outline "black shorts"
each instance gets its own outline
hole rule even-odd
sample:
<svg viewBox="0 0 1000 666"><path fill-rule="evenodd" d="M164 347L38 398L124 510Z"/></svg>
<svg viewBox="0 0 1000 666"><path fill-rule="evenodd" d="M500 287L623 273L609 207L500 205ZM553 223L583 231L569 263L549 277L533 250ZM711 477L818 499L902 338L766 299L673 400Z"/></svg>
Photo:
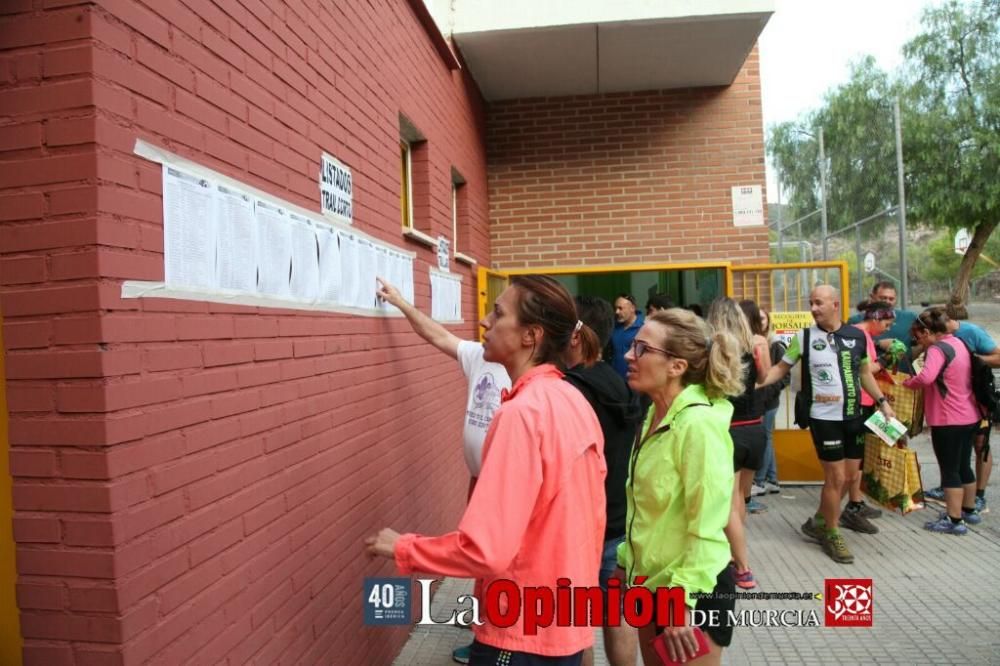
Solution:
<svg viewBox="0 0 1000 666"><path fill-rule="evenodd" d="M942 488L960 488L964 485L974 483L976 479L972 463L974 442L979 426L978 422L973 424L953 426L931 426L931 433L932 446L939 465Z"/></svg>
<svg viewBox="0 0 1000 666"><path fill-rule="evenodd" d="M846 459L862 459L864 454L863 445L863 437L858 436L863 434L864 423L862 418L856 418L844 421L829 421L810 418L810 431L818 457L821 461L830 462L837 462Z"/></svg>
<svg viewBox="0 0 1000 666"><path fill-rule="evenodd" d="M734 446L734 469L737 473L740 469L758 470L762 466L767 443L765 430L762 422L754 424L733 426L729 430Z"/></svg>
<svg viewBox="0 0 1000 666"><path fill-rule="evenodd" d="M471 646L469 665L491 665L502 664L506 666L578 666L582 663L583 651L565 656L548 656L531 653L505 650L484 644L475 639Z"/></svg>
<svg viewBox="0 0 1000 666"><path fill-rule="evenodd" d="M720 647L727 647L731 644L733 633L733 627L729 620L729 613L735 610L735 578L733 564L729 563L718 576L715 587L709 595L699 598L696 603L695 610L704 611L704 618L717 617L719 621L719 626L701 626L702 630ZM663 627L656 626L655 631L657 635L663 633Z"/></svg>

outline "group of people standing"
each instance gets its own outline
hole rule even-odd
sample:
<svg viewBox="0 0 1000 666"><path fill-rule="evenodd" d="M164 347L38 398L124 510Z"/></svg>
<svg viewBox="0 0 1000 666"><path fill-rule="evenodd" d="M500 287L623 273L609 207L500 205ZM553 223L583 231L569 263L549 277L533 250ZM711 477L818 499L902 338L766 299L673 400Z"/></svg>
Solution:
<svg viewBox="0 0 1000 666"><path fill-rule="evenodd" d="M837 561L851 561L839 531L841 498L858 471L854 419L862 414L857 381L888 416L893 415L872 376L868 347L859 328L840 326L837 291L826 285L814 289L809 303L817 325L798 335L787 350L769 344L764 314L752 303L718 299L704 319L685 308L651 307L644 318L635 311L635 300L624 295L612 306L601 298L573 297L557 280L543 276L515 276L482 321L482 344L461 340L404 300L395 288L380 280L379 296L400 309L420 336L459 361L469 384L463 436L471 478L468 505L456 531L436 537L399 533L387 527L365 541L368 553L393 559L402 574L417 572L477 579L477 593L496 580L509 580L519 587L557 587L559 579L569 579L574 587L641 586L682 589L689 617L668 625L604 626L605 647L611 664L634 664L639 651L647 664L661 664L654 643L673 660L718 664L733 635L731 625L692 627L691 610L707 610L724 619L735 606L735 587L753 588L743 526L755 476L777 486L765 423L776 408L776 386L799 359L804 344L810 344L809 366L815 390L809 424L827 477L819 512L803 527ZM476 625L472 644L455 650L455 661L477 664L592 664L592 629L587 626L559 626L558 622L525 633L521 616L508 626ZM601 359L610 346L612 364Z"/></svg>
<svg viewBox="0 0 1000 666"><path fill-rule="evenodd" d="M943 500L946 508L937 518L926 523L925 528L934 532L958 535L967 535L969 525L980 524L986 507L985 491L993 465L988 439L994 424L978 402L972 386L972 368L974 357L990 368L1000 367L1000 348L982 328L958 318L964 313L954 306L929 308L918 314L910 330L916 347L924 351L924 362L918 374L905 382L906 386L923 388L925 419L930 428L932 445L940 470L941 486L924 493L935 499ZM976 464L972 463L974 450Z"/></svg>
<svg viewBox="0 0 1000 666"><path fill-rule="evenodd" d="M802 525L802 533L820 543L824 551L838 563L851 563L855 559L839 529L843 527L860 533L875 534L880 530L870 521L882 512L863 503L860 485L865 443L865 421L879 408L888 417L896 416L874 377L886 364L917 373L902 381L905 387L923 389L924 412L940 471L941 487L927 491L929 497L945 500L947 510L924 526L933 532L962 535L981 521L992 460L989 449L989 434L992 428L988 415L973 395L971 366L973 354L989 367L1000 367L1000 349L985 331L971 323L954 306L929 308L918 314L896 308L896 288L891 282L879 282L848 323L842 323L840 295L831 285L818 285L810 293L810 309L815 325L796 334L783 358L772 369L762 383L764 387L785 377L793 365L803 360L803 390L807 396L808 426L825 476L819 510ZM972 450L976 451L976 472L971 463Z"/></svg>
<svg viewBox="0 0 1000 666"><path fill-rule="evenodd" d="M400 571L475 578L479 590L498 578L514 581L519 587L555 585L558 578L569 578L574 586L607 586L613 578L626 585L682 588L688 609L731 611L740 565L733 563L745 549L728 536L741 499L750 483L735 474L742 461L763 453L733 446L734 404L754 399L753 340L744 313L730 301L725 314L742 323L739 338L721 324L715 327L688 310L654 306L644 318L617 302L617 326L612 327L612 306L599 298L572 297L557 281L540 275L514 278L482 322L483 344L460 340L407 302L383 280L379 296L400 309L421 336L460 362L469 387L464 432L466 458L473 476L468 505L456 531L436 538L385 530L367 540L369 553L393 558ZM472 645L456 650L455 659L478 663L582 663L590 660L591 628L548 625L527 636L519 619L510 627L478 626ZM707 645L703 659L717 664L732 635L732 627L706 627L704 646L687 618L671 626L605 627L605 644L611 663L633 664L639 651L647 663L660 663L651 644L656 636L671 655L686 661ZM607 343L620 346L610 365L601 359ZM639 394L649 406L642 411Z"/></svg>
<svg viewBox="0 0 1000 666"><path fill-rule="evenodd" d="M925 497L944 502L947 509L924 526L932 532L965 535L969 526L979 524L986 507L985 491L993 468L989 437L993 425L988 412L977 400L973 390L971 367L975 359L990 368L1000 368L1000 348L985 330L968 320L967 308L952 304L927 308L919 314L896 308L897 292L892 282L884 281L875 284L868 299L859 305L859 313L847 321L866 331L875 370L880 368L880 358L913 376L902 383L909 388L922 389L925 419L930 429L932 445L940 472L941 486L925 491ZM855 530L873 532L862 522ZM852 490L852 499L860 498L860 491Z"/></svg>

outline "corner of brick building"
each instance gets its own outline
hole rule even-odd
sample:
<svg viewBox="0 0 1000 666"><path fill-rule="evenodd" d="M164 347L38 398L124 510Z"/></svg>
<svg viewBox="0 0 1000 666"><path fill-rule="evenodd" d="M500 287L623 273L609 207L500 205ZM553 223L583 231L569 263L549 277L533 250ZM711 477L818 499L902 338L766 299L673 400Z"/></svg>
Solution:
<svg viewBox="0 0 1000 666"><path fill-rule="evenodd" d="M437 178L456 165L469 182L470 253L489 262L482 104L470 83L448 73L406 6L378 8L383 35L353 9L219 1L194 14L180 5L149 5L128 1L38 9L30 2L15 3L0 21L0 277L20 619L25 664L270 663L280 658L318 664L349 657L352 663L388 663L406 638L405 631L362 627L358 595L364 575L391 575L391 564L372 562L362 553L363 538L383 526L440 533L454 525L465 497L458 421L465 394L457 367L432 354L403 321L160 299L122 299L123 280L163 280L161 167L132 153L138 137L303 207L317 208L315 170L321 150L336 153L358 173L357 219L363 230L415 253L416 305L429 311L428 269L434 253L403 240L398 227L397 115L405 110L434 144L427 173ZM379 74L378 43L391 43L422 77L386 77L379 93L365 86ZM436 183L421 213L431 233L451 233L445 183ZM475 289L466 288L462 308L475 313ZM318 30L348 41L327 46ZM399 405L407 405L407 426L398 425ZM475 285L475 272L462 267L466 285ZM469 323L455 332L473 338Z"/></svg>

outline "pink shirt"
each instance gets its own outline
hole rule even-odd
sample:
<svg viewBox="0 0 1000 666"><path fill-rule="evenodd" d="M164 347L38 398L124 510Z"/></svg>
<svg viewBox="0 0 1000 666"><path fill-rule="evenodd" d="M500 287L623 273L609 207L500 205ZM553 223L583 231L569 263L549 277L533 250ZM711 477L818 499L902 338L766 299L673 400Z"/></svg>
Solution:
<svg viewBox="0 0 1000 666"><path fill-rule="evenodd" d="M606 518L605 511L603 436L596 415L581 393L566 381L555 366L548 364L534 367L519 378L495 414L484 443L482 472L457 531L437 537L425 537L414 534L402 534L395 547L396 565L402 573L424 572L455 577L478 578L477 590L484 590L496 579L511 579L522 591L525 586L547 586L555 593L558 577L570 578L572 586L597 586ZM536 635L524 635L523 610L512 627L502 628L488 624L482 597L479 604L484 625L473 627L478 641L497 648L551 656L571 655L593 645L592 627L538 627Z"/></svg>
<svg viewBox="0 0 1000 666"><path fill-rule="evenodd" d="M866 347L869 358L869 362L873 363L877 362L878 357L872 336L862 325L855 324L853 325L864 333L866 341ZM862 388L861 403L863 407L871 407L875 405L875 401L869 393Z"/></svg>
<svg viewBox="0 0 1000 666"><path fill-rule="evenodd" d="M925 354L925 363L920 373L904 382L904 386L923 389L926 422L931 426L957 426L978 423L981 418L972 393L971 374L971 362L968 350L962 342L949 333L939 338L939 342L949 345L956 353L944 373L944 383L948 390L947 397L943 398L935 382L946 359L941 350L932 346L928 348Z"/></svg>

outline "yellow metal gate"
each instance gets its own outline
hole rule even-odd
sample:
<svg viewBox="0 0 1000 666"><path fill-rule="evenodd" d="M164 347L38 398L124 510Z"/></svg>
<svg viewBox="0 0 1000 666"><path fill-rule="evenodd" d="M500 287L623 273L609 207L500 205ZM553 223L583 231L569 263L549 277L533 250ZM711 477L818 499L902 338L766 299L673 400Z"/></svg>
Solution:
<svg viewBox="0 0 1000 666"><path fill-rule="evenodd" d="M731 267L731 296L737 300L750 299L769 312L777 333L788 332L811 325L812 321L809 305L809 291L818 284L830 284L840 289L841 294L849 293L848 271L846 261L786 264L758 264ZM775 423L774 442L777 469L781 483L821 482L823 477L822 469L814 451L809 431L800 429L794 425L793 410L795 392L799 386L800 365L792 369L793 382L783 391ZM845 299L841 297L842 315L845 320L851 308Z"/></svg>
<svg viewBox="0 0 1000 666"><path fill-rule="evenodd" d="M810 325L812 321L809 311L809 293L814 285L830 284L840 289L841 294L848 294L849 277L846 261L800 263L733 265L726 262L711 265L724 270L725 293L738 300L751 299L772 314L772 322L776 321L788 331ZM794 426L792 415L794 391L798 386L799 367L793 370L793 383L783 393L775 427L775 451L780 479L784 483L818 482L823 480L822 470L814 452L809 433ZM484 317L496 298L509 283L509 275L529 273L549 274L668 270L692 266L684 264L614 265L598 267L554 267L497 271L480 267L478 273L479 317ZM847 318L850 306L842 297L842 315Z"/></svg>

